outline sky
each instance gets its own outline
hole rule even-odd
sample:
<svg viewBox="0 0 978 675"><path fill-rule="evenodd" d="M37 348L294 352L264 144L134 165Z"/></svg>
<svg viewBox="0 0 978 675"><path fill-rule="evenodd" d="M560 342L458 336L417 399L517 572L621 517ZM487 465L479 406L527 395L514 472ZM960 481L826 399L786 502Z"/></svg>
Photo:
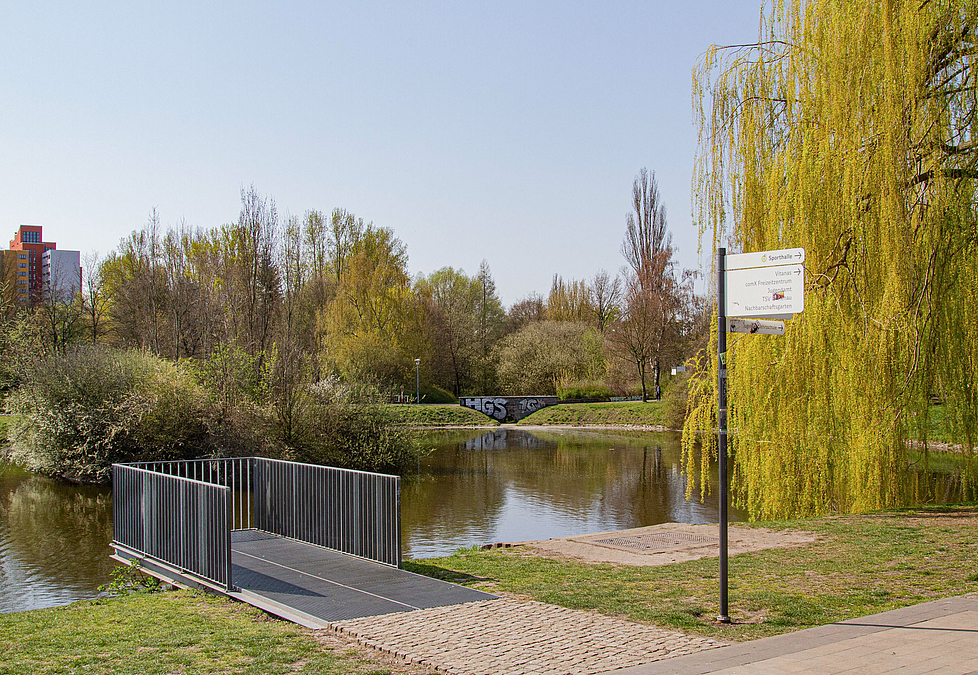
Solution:
<svg viewBox="0 0 978 675"><path fill-rule="evenodd" d="M634 178L644 166L656 174L679 264L686 269L710 264L698 256L689 189L698 136L692 120L691 71L709 46L756 41L761 0L710 0L679 2L344 2L0 2L0 226L12 235L20 224L39 224L59 248L107 254L157 208L163 225L209 228L238 220L241 190L250 186L275 201L280 217L341 207L378 226L390 228L407 246L411 275L451 266L474 275L485 258L506 306L535 291L546 296L553 276L590 279L601 268L615 273L624 262L620 251Z"/></svg>

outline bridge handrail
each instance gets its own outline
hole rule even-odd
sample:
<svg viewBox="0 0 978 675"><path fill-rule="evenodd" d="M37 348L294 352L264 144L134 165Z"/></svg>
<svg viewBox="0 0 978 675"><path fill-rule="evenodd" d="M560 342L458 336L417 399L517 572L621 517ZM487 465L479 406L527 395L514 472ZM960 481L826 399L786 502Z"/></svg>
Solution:
<svg viewBox="0 0 978 675"><path fill-rule="evenodd" d="M126 465L113 464L113 542L142 555L162 561L233 591L231 568L231 491L229 487Z"/></svg>
<svg viewBox="0 0 978 675"><path fill-rule="evenodd" d="M258 529L397 567L401 567L400 480L397 476L256 457L254 470L256 489L254 495L254 521Z"/></svg>

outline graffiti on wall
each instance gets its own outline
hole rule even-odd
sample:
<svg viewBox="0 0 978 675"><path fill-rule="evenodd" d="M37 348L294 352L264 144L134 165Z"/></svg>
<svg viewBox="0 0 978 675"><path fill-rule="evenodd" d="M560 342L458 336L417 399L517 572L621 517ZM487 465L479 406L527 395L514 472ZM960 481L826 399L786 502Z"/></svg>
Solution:
<svg viewBox="0 0 978 675"><path fill-rule="evenodd" d="M461 405L474 409L494 419L502 421L507 417L506 399L499 397L475 397L460 399Z"/></svg>
<svg viewBox="0 0 978 675"><path fill-rule="evenodd" d="M497 396L493 397L464 397L460 399L460 405L474 409L494 419L501 421L511 418L517 421L538 410L557 403L557 396Z"/></svg>
<svg viewBox="0 0 978 675"><path fill-rule="evenodd" d="M519 401L518 406L521 413L525 416L545 407L547 404L538 398L528 398Z"/></svg>

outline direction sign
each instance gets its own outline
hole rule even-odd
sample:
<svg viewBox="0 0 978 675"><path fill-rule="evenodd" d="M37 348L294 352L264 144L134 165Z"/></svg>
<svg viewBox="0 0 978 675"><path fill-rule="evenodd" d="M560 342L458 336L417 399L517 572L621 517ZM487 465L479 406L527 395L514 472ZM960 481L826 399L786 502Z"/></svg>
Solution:
<svg viewBox="0 0 978 675"><path fill-rule="evenodd" d="M783 321L777 321L754 319L745 319L729 318L727 321L727 331L733 333L759 334L772 335L784 335L785 331L785 325Z"/></svg>
<svg viewBox="0 0 978 675"><path fill-rule="evenodd" d="M730 254L725 256L725 270L731 270L762 267L780 266L792 264L801 264L805 262L805 248L792 248L787 249L738 254Z"/></svg>
<svg viewBox="0 0 978 675"><path fill-rule="evenodd" d="M798 264L730 270L726 271L725 288L725 315L731 317L751 317L799 313L804 310L804 265Z"/></svg>

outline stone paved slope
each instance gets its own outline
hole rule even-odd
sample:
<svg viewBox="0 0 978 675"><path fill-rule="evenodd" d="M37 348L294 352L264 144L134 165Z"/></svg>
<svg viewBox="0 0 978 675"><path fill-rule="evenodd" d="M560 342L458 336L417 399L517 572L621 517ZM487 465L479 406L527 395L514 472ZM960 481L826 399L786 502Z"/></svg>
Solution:
<svg viewBox="0 0 978 675"><path fill-rule="evenodd" d="M602 615L534 602L523 602L510 599L499 599L332 623L330 629L356 637L358 642L446 672L469 675L584 675L641 664L724 646L722 642L660 629Z"/></svg>

